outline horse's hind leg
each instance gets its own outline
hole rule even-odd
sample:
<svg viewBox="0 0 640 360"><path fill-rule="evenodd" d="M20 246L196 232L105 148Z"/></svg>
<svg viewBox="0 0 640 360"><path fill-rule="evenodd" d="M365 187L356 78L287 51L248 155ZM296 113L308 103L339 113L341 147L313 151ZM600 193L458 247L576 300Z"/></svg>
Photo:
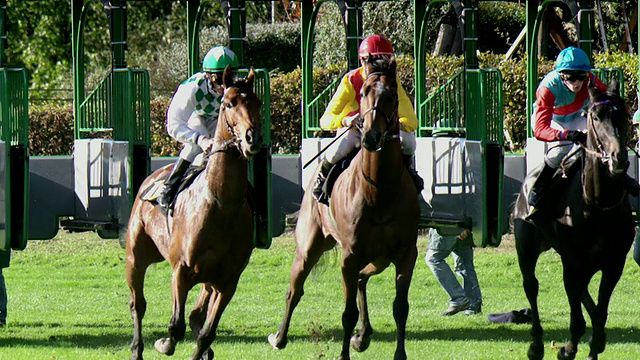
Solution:
<svg viewBox="0 0 640 360"><path fill-rule="evenodd" d="M592 323L593 333L590 343L590 352L588 360L594 360L598 358L598 354L604 352L606 345L606 335L605 328L608 315L608 308L612 294L622 274L624 266L624 260L619 260L616 266L610 269L603 269L598 295L598 303L593 314L590 314ZM611 262L616 264L616 261Z"/></svg>
<svg viewBox="0 0 640 360"><path fill-rule="evenodd" d="M397 328L397 344L394 356L394 360L403 360L407 359L405 347L406 325L409 311L408 294L417 256L417 248L414 242L413 246L409 247L408 252L404 256L400 257L400 262L396 263L396 297L393 304L393 313Z"/></svg>
<svg viewBox="0 0 640 360"><path fill-rule="evenodd" d="M173 315L168 328L169 337L158 339L154 345L157 351L170 356L174 353L176 343L184 338L186 330L186 325L184 316L186 299L189 290L193 285L187 273L188 271L185 267L178 265L174 270L172 276L172 283Z"/></svg>
<svg viewBox="0 0 640 360"><path fill-rule="evenodd" d="M296 228L296 254L292 266L290 278L290 285L286 295L286 300L285 313L277 332L268 336L268 340L274 349L282 349L286 347L287 343L287 336L292 314L304 293L304 283L310 272L320 258L324 251L323 237L319 225L315 224L311 226L311 230L307 230L307 226L301 226Z"/></svg>
<svg viewBox="0 0 640 360"><path fill-rule="evenodd" d="M539 257L541 244L536 238L536 230L534 226L520 219L514 220L514 230L519 267L523 278L523 287L532 311L532 327L531 334L533 339L528 351L528 358L532 360L538 360L543 359L544 353L544 347L542 339L543 334L543 330L541 326L537 300L539 288L539 282L535 275L536 264Z"/></svg>
<svg viewBox="0 0 640 360"><path fill-rule="evenodd" d="M586 332L586 323L582 311L582 303L583 295L587 290L590 274L589 276L582 274L581 269L578 269L563 261L563 280L570 308L570 331L571 337L565 346L561 348L558 354L558 359L575 359L578 349L578 345L581 338Z"/></svg>
<svg viewBox="0 0 640 360"><path fill-rule="evenodd" d="M210 299L214 290L210 284L203 283L199 294L193 309L190 314L189 319L189 325L193 332L196 338L197 338L203 326L207 316L207 310Z"/></svg>
<svg viewBox="0 0 640 360"><path fill-rule="evenodd" d="M362 352L368 348L370 344L370 338L373 333L373 329L370 324L367 300L367 296L366 289L369 278L374 275L378 274L384 270L389 264L389 261L385 264L370 264L361 271L359 275L358 286L358 301L360 313L360 325L359 329L355 335L351 337L351 346L355 351Z"/></svg>
<svg viewBox="0 0 640 360"><path fill-rule="evenodd" d="M144 344L142 336L142 321L145 315L147 304L144 295L144 281L147 268L151 263L160 261L163 259L150 238L144 234L138 234L133 242L132 235L128 235L126 250L127 254L126 259L126 277L131 293L129 305L134 328L134 332L133 339L130 346L132 353L132 360L142 359L142 355L144 348Z"/></svg>
<svg viewBox="0 0 640 360"><path fill-rule="evenodd" d="M196 340L197 346L191 358L192 360L207 359L213 359L213 351L210 347L214 340L215 340L217 328L221 317L224 311L236 292L239 276L227 282L227 287L223 289L214 290L214 295L210 297L207 312L207 317L203 327L200 332Z"/></svg>

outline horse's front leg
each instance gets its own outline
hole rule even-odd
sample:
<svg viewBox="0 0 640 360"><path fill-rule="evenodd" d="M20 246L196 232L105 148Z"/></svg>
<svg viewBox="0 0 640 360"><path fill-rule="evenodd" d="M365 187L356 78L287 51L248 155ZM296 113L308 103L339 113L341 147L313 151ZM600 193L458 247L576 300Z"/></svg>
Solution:
<svg viewBox="0 0 640 360"><path fill-rule="evenodd" d="M598 295L598 303L594 312L591 317L593 332L590 342L590 352L588 360L594 360L598 358L598 354L604 352L606 345L606 332L605 328L608 316L608 308L612 294L622 274L624 266L624 259L619 261L611 261L609 265L617 264L611 268L602 269L602 275Z"/></svg>
<svg viewBox="0 0 640 360"><path fill-rule="evenodd" d="M575 358L578 351L578 347L581 337L586 333L586 323L582 311L582 301L584 292L587 291L587 287L590 276L586 276L580 273L579 269L574 269L571 265L563 261L563 280L570 308L570 340L559 350L558 359L565 359L570 360Z"/></svg>
<svg viewBox="0 0 640 360"><path fill-rule="evenodd" d="M216 337L217 328L221 317L224 311L236 292L237 286L239 279L239 273L238 276L229 280L225 288L215 290L215 295L210 298L207 311L207 315L205 323L198 336L196 341L197 345L195 350L191 358L192 360L209 359L213 359L214 355L213 351L210 347Z"/></svg>
<svg viewBox="0 0 640 360"><path fill-rule="evenodd" d="M286 294L286 298L285 313L282 321L278 328L277 333L268 335L268 341L274 349L281 349L286 348L288 332L292 315L301 298L304 294L304 284L310 272L319 260L324 251L323 242L323 237L318 225L309 236L297 228L296 231L296 254L292 266L290 276L290 284ZM304 240L310 239L308 243Z"/></svg>
<svg viewBox="0 0 640 360"><path fill-rule="evenodd" d="M175 351L175 346L177 342L183 340L186 332L185 313L185 305L188 292L193 285L193 283L188 275L189 271L185 266L177 265L173 272L171 285L172 289L173 311L173 315L168 328L168 338L162 338L157 340L154 345L157 351L166 355L172 355Z"/></svg>
<svg viewBox="0 0 640 360"><path fill-rule="evenodd" d="M193 309L189 316L189 324L196 338L197 338L205 322L207 315L207 310L210 299L214 291L213 287L209 284L203 283L199 294Z"/></svg>
<svg viewBox="0 0 640 360"><path fill-rule="evenodd" d="M343 251L342 269L343 285L343 289L345 301L345 307L342 316L343 334L343 338L341 354L338 360L349 360L350 358L349 348L350 340L358 320L357 294L358 290L358 284L359 270L357 267L357 262L353 254L345 254Z"/></svg>
<svg viewBox="0 0 640 360"><path fill-rule="evenodd" d="M358 283L358 302L360 313L360 327L356 334L351 337L351 346L355 351L362 352L368 348L370 344L370 338L373 333L373 330L370 323L367 300L367 284L370 277L380 273L388 266L389 262L387 260L386 264L375 264L371 263L360 272Z"/></svg>
<svg viewBox="0 0 640 360"><path fill-rule="evenodd" d="M147 266L136 266L129 259L133 257L128 256L126 266L126 277L131 293L129 305L134 328L134 333L132 342L130 346L132 353L131 360L141 360L144 347L142 335L142 321L146 312L147 305L143 289L146 270Z"/></svg>
<svg viewBox="0 0 640 360"><path fill-rule="evenodd" d="M396 297L393 304L393 314L397 329L397 343L394 356L394 360L406 360L407 358L405 347L406 327L409 310L408 294L417 257L417 247L414 245L409 247L408 251L405 255L401 256L399 261L395 263L396 269Z"/></svg>
<svg viewBox="0 0 640 360"><path fill-rule="evenodd" d="M537 299L539 291L539 282L535 275L536 264L540 254L540 243L536 237L536 230L534 226L520 219L516 219L514 223L514 233L516 241L516 246L518 262L523 279L523 289L531 307L532 323L531 331L532 341L528 350L527 355L530 360L541 360L544 356L544 347L542 339L543 335L543 331L540 320L538 303Z"/></svg>

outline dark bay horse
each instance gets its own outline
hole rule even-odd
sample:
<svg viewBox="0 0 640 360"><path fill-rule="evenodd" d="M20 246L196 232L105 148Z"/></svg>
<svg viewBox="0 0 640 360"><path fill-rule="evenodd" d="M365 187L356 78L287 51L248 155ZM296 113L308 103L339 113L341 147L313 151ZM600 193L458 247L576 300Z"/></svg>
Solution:
<svg viewBox="0 0 640 360"><path fill-rule="evenodd" d="M553 201L544 201L539 210L527 218L530 209L527 200L529 191L534 179L527 177L517 200L513 216L517 252L525 292L532 309L532 342L528 351L528 359L543 359L544 349L537 299L539 284L535 274L536 263L541 253L553 247L562 259L564 285L570 307L570 340L559 350L558 359L574 359L578 350L578 343L586 331L586 323L582 311L581 303L585 307L591 319L593 331L590 343L589 359L595 360L604 351L606 342L605 327L611 295L622 274L627 254L634 239L634 223L625 185L625 174L629 163L626 142L630 125L626 106L618 91L618 85L614 80L605 93L590 87L590 102L587 119L588 127L588 138L582 158L577 160L562 190L553 194ZM589 282L597 271L601 271L601 278L596 303L588 291Z"/></svg>
<svg viewBox="0 0 640 360"><path fill-rule="evenodd" d="M215 338L220 317L235 293L239 279L249 260L253 250L253 214L247 202L248 183L247 179L248 161L260 150L262 142L260 119L261 102L253 91L254 73L253 68L246 79L236 81L228 66L223 75L224 92L215 135L215 147L211 152L205 169L196 178L190 187L178 195L172 218L167 218L155 204L140 199L140 194L157 180L166 177L171 170L170 165L156 171L144 181L134 203L127 230L126 247L126 276L131 293L130 308L134 326L134 334L131 346L133 359L141 359L144 347L142 337L142 322L146 309L143 287L146 270L150 264L168 260L172 267L171 293L173 302L173 314L168 329L168 338L158 340L155 345L157 350L168 355L174 354L176 342L184 338L186 329L184 311L188 292L195 284L202 283L201 292L189 318L190 325L197 338L197 347L191 359L213 358L213 351L209 348Z"/></svg>
<svg viewBox="0 0 640 360"><path fill-rule="evenodd" d="M394 359L406 359L405 345L405 331L409 308L408 293L417 255L417 242L419 215L419 208L416 189L403 164L399 133L398 102L395 58L378 59L369 59L365 67L367 76L361 89L360 121L357 125L362 135L361 149L349 166L339 177L331 193L330 206L318 203L312 196L312 183L308 186L303 199L295 231L296 253L291 272L290 285L287 294L284 318L276 333L269 335L269 342L276 349L283 349L287 343L287 335L292 313L302 297L304 283L311 270L324 252L339 244L342 250L341 264L345 305L342 317L344 333L340 360L350 359L349 344L357 351L367 350L373 330L369 322L366 287L370 277L381 272L393 263L396 269L396 297L393 304L393 313L397 328L397 344ZM353 335L359 313L361 322L359 330Z"/></svg>

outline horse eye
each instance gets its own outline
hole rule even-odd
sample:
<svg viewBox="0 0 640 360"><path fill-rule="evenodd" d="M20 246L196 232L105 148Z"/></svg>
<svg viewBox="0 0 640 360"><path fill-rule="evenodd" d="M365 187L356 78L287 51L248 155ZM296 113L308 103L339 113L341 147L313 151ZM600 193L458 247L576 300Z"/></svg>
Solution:
<svg viewBox="0 0 640 360"><path fill-rule="evenodd" d="M232 108L232 104L229 102L225 102L222 104L226 107L224 108L230 109Z"/></svg>

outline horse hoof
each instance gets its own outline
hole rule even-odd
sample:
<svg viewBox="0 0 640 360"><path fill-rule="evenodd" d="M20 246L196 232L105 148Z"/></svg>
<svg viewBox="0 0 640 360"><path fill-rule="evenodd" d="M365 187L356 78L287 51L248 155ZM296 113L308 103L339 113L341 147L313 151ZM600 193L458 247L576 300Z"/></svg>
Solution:
<svg viewBox="0 0 640 360"><path fill-rule="evenodd" d="M154 344L155 349L159 352L161 353L169 356L174 354L175 350L175 343L169 338L161 338L163 339L158 339Z"/></svg>
<svg viewBox="0 0 640 360"><path fill-rule="evenodd" d="M358 335L354 335L353 337L352 335L350 342L351 346L355 351L359 352L363 352L368 349L368 348L370 344L370 338L368 337L363 337Z"/></svg>
<svg viewBox="0 0 640 360"><path fill-rule="evenodd" d="M268 340L272 347L277 350L286 348L287 342L288 341L284 340L278 341L278 333L274 334L270 334L268 337Z"/></svg>

